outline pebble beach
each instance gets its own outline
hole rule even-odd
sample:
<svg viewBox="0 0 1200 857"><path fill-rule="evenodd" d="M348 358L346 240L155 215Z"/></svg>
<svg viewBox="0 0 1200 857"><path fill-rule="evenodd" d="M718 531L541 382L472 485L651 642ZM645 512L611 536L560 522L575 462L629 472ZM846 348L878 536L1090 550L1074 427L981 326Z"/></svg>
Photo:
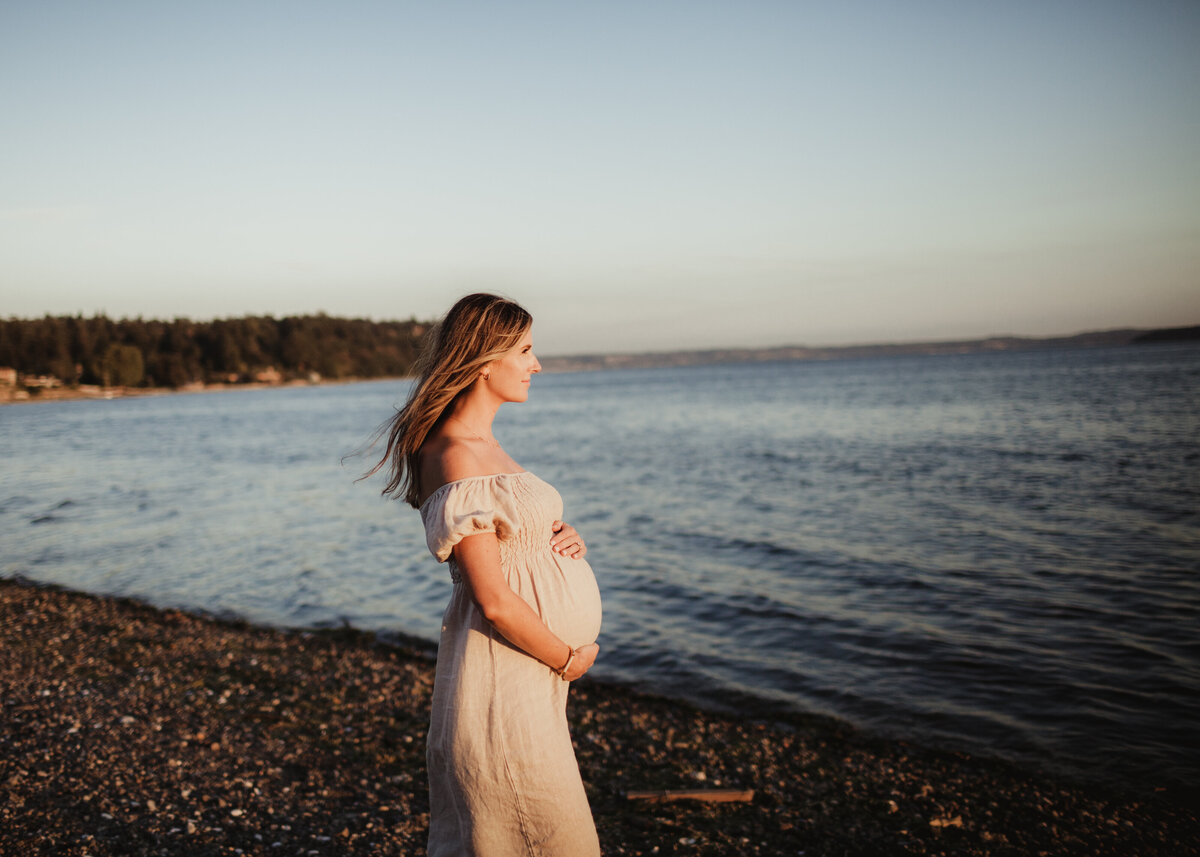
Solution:
<svg viewBox="0 0 1200 857"><path fill-rule="evenodd" d="M16 580L0 580L0 855L422 855L428 823L424 737L434 675L429 647L350 630L314 632L266 628ZM767 723L721 715L585 678L573 687L569 712L578 757L605 855L1184 855L1200 853L1200 820L1190 794L1121 794L984 759L881 740L819 717ZM691 799L646 800L638 792L683 792ZM701 799L731 791L751 799L723 802Z"/></svg>

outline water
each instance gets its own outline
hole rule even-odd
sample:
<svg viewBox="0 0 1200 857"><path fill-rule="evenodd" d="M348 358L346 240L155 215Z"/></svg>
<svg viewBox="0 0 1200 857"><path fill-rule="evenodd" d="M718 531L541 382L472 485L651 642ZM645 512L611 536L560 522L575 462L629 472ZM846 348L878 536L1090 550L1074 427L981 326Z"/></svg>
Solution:
<svg viewBox="0 0 1200 857"><path fill-rule="evenodd" d="M570 520L585 536L606 605L597 674L713 706L830 714L881 734L1008 758L1086 779L1140 788L1187 789L1200 773L1200 446L1200 347L1188 345L615 371L540 376L528 404L502 408L495 432L519 461L561 490ZM351 625L435 639L449 590L447 575L428 555L416 512L378 497L379 482L354 483L363 461L340 464L405 394L403 381L354 385L23 405L0 409L0 573L286 626Z"/></svg>

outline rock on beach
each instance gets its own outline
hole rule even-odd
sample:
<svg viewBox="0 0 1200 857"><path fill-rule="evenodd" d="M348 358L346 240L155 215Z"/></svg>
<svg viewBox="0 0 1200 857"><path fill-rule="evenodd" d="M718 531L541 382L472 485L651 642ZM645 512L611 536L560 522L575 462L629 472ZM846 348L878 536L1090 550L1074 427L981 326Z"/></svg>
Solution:
<svg viewBox="0 0 1200 857"><path fill-rule="evenodd" d="M1 580L0 596L0 855L422 855L429 821L423 749L433 675L431 651L348 630L319 632L263 628L15 580ZM575 685L569 710L577 752L605 855L1133 855L1173 857L1199 853L1200 825L1194 805L1159 795L1119 794L982 759L874 739L817 717L772 724L722 715L585 679ZM701 791L754 791L750 801L638 800L627 796L636 791Z"/></svg>

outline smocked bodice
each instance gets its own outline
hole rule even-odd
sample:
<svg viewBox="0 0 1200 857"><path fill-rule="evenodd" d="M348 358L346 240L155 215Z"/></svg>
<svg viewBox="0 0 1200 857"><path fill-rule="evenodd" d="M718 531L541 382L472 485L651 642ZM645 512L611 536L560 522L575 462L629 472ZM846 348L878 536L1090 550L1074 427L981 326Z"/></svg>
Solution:
<svg viewBox="0 0 1200 857"><path fill-rule="evenodd" d="M563 504L558 491L529 471L464 478L442 485L427 498L420 510L430 550L440 562L448 562L452 580L457 583L462 578L452 555L453 547L466 536L478 533L495 532L499 542L502 565L525 564L548 553L553 522L562 518Z"/></svg>

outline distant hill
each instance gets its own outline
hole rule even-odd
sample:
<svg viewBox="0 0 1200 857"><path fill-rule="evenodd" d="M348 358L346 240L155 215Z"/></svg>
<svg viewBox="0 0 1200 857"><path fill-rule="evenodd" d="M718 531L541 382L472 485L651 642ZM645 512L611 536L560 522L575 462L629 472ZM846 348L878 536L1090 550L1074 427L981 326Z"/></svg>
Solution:
<svg viewBox="0 0 1200 857"><path fill-rule="evenodd" d="M828 347L786 346L755 349L723 349L550 357L540 360L546 371L580 371L616 368L648 368L731 363L800 360L823 360L908 355L961 354L985 352L1104 347L1200 340L1200 326L1162 329L1122 329L1082 333L1070 336L1042 338L1008 336L979 339L915 343L872 344Z"/></svg>

